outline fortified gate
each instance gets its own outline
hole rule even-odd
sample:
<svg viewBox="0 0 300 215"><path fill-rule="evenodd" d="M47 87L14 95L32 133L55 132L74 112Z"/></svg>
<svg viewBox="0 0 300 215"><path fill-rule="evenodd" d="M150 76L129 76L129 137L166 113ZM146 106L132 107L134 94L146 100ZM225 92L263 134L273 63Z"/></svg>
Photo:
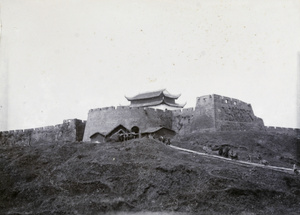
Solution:
<svg viewBox="0 0 300 215"><path fill-rule="evenodd" d="M94 109L89 111L85 129L83 141L89 141L91 136L98 132L103 135L107 134L113 129L119 125L121 125L134 132L142 133L150 128L161 127L174 130L179 135L195 132L206 132L240 130L265 130L264 124L262 119L255 116L251 104L235 99L213 94L196 98L196 104L195 108L183 108L186 104L179 104L175 101L181 95L173 95L164 89L159 91L143 93L132 97L125 98L132 103L128 106L109 107Z"/></svg>

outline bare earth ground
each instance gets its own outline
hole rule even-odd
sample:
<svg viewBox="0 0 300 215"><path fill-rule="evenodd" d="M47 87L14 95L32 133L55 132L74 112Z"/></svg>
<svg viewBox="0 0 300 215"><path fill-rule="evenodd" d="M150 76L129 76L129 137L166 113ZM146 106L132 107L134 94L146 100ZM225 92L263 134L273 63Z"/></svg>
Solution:
<svg viewBox="0 0 300 215"><path fill-rule="evenodd" d="M0 146L0 214L142 214L146 215L163 214L274 214L299 214L300 208L300 176L294 174L256 167L241 166L234 163L176 150L156 140L146 139L138 139L120 143L105 143L101 144L87 143L50 143L31 146ZM217 152L206 150L216 145L228 144L240 153L240 159L246 160L249 153L254 157L258 153L271 164L290 168L295 161L288 147L292 147L297 139L291 137L275 135L224 133L195 135L173 141L174 145L217 155ZM253 163L258 161L253 158Z"/></svg>

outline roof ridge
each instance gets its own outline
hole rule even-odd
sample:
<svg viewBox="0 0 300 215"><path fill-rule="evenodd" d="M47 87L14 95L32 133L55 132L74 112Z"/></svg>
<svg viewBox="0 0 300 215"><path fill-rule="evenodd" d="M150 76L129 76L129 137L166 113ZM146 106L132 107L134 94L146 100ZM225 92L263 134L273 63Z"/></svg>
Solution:
<svg viewBox="0 0 300 215"><path fill-rule="evenodd" d="M151 98L158 97L162 92L164 96L176 99L182 94L177 95L173 95L166 90L166 88L163 89L155 91L143 92L145 93L140 93L132 97L125 96L126 99L130 101L134 100L138 100Z"/></svg>

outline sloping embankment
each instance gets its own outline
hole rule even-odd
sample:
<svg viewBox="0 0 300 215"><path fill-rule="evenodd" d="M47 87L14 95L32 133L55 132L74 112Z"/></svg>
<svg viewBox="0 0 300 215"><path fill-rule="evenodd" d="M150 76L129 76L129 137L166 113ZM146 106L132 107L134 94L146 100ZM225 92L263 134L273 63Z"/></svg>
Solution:
<svg viewBox="0 0 300 215"><path fill-rule="evenodd" d="M92 144L88 143L68 143L28 146L0 147L0 214L98 214L115 211L136 212L136 211L169 212L173 211L194 214L239 214L243 213L274 214L296 214L300 209L300 177L298 176L270 170L266 171L262 168L241 166L222 161L175 150L155 140L142 139L119 143Z"/></svg>

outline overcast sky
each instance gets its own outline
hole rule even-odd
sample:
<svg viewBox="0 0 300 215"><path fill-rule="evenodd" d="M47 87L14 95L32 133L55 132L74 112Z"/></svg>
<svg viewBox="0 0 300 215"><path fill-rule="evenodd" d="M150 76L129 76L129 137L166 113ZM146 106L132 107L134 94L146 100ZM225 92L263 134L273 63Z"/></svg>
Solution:
<svg viewBox="0 0 300 215"><path fill-rule="evenodd" d="M63 119L79 118L86 119L89 109L108 106L129 105L124 95L132 96L140 92L165 88L172 94L182 93L178 103L188 102L186 107L194 107L197 96L217 94L239 99L252 105L256 116L263 118L265 125L287 127L300 127L299 103L300 43L300 0L294 0L234 1L200 0L77 0L0 0L1 33L0 50L0 67L1 83L0 106L1 130L37 127L62 123Z"/></svg>

